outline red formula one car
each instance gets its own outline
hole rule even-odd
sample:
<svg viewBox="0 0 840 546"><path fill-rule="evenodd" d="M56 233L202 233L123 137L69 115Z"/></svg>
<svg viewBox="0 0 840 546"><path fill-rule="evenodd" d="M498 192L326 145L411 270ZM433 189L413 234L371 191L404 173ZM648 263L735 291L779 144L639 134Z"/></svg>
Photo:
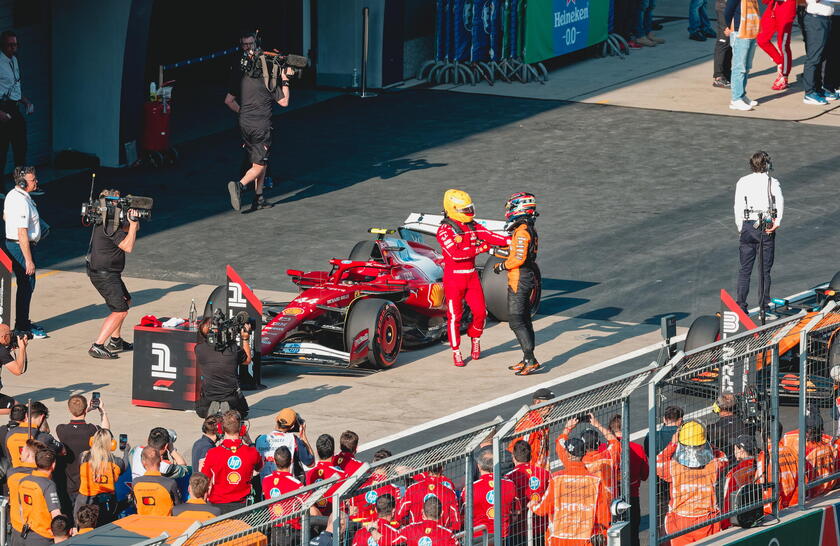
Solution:
<svg viewBox="0 0 840 546"><path fill-rule="evenodd" d="M301 292L293 301L281 304L263 303L264 323L261 333L262 363L279 362L347 368L363 367L383 370L394 365L402 349L442 341L446 335L446 316L442 278L442 256L436 247L424 242L423 233L434 234L442 217L413 213L398 231L372 228L368 232L378 235L375 240L359 241L347 258L331 258L329 271L286 271ZM492 273L492 264L501 258L491 256L481 274L489 313L500 320L507 320L506 277ZM490 230L502 230L504 223L497 221L482 221ZM540 295L539 289L532 296L532 313L536 313ZM471 315L465 311L464 329Z"/></svg>

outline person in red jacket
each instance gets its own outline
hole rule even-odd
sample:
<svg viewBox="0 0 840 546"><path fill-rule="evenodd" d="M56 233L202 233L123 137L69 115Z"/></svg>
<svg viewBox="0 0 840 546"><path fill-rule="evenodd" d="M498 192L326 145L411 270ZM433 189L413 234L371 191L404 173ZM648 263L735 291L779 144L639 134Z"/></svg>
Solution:
<svg viewBox="0 0 840 546"><path fill-rule="evenodd" d="M235 410L229 410L222 415L221 427L224 437L220 445L208 451L202 470L211 480L211 486L207 501L218 506L226 513L245 506L246 501L251 492L251 480L255 472L259 471L263 464L263 460L258 451L253 446L245 444L242 438L247 434L239 412Z"/></svg>
<svg viewBox="0 0 840 546"><path fill-rule="evenodd" d="M479 449L476 460L480 475L479 479L473 483L473 526L477 527L482 525L486 527L487 532L496 536L495 523L495 510L501 510L501 518L502 528L499 535L505 540L510 534L510 522L512 514L520 512L519 502L516 495L516 487L513 481L506 478L501 478L501 499L496 499L494 489L493 458L493 450L491 446L486 446ZM482 533L476 532L473 537L480 537Z"/></svg>
<svg viewBox="0 0 840 546"><path fill-rule="evenodd" d="M647 481L649 474L649 467L647 454L643 446L636 442L628 441L629 451L629 460L630 496L629 501L631 505L630 514L630 529L631 541L630 546L640 546L639 529L641 521L640 504L640 486L642 481ZM609 428L613 433L616 439L620 444L622 437L622 420L620 415L616 414L610 419ZM608 442L600 445L601 451L608 451L609 447Z"/></svg>
<svg viewBox="0 0 840 546"><path fill-rule="evenodd" d="M444 265L444 288L447 305L448 337L453 353L454 365L460 367L465 365L460 350L460 330L464 299L472 312L472 320L467 332L471 340L471 358L476 361L480 356L480 346L479 339L482 333L486 316L486 307L480 279L475 266L476 255L489 251L490 245L505 246L510 245L510 239L493 233L474 221L474 207L469 194L460 190L450 189L445 192L443 201L445 216L437 232L437 240L442 250Z"/></svg>
<svg viewBox="0 0 840 546"><path fill-rule="evenodd" d="M400 525L394 518L395 505L396 505L394 497L389 494L381 494L376 501L376 510L377 518L373 521L366 524L354 534L352 546L370 546L372 540L381 546L394 543L399 534ZM378 538L374 539L375 534Z"/></svg>
<svg viewBox="0 0 840 546"><path fill-rule="evenodd" d="M391 483L386 483L378 487L374 487L377 483L388 482L389 476L379 470L373 472L362 486L369 489L350 500L350 512L351 520L355 522L371 522L377 520L377 503L378 497L384 494L388 494L395 499L399 499L401 495L401 490ZM373 460L374 463L392 456L391 452L385 449L381 449L374 453Z"/></svg>
<svg viewBox="0 0 840 546"><path fill-rule="evenodd" d="M274 462L277 469L262 479L262 487L264 499L277 498L300 489L305 486L291 472L293 459L291 451L287 446L279 446L274 453ZM299 518L280 520L272 529L272 545L289 546L300 543L301 523ZM302 507L301 499L296 496L284 499L272 505L269 509L272 519L282 518L284 514L301 511Z"/></svg>
<svg viewBox="0 0 840 546"><path fill-rule="evenodd" d="M332 512L332 496L341 485L345 475L341 468L334 465L332 460L334 455L334 438L328 434L322 434L316 441L316 449L319 460L312 469L306 473L306 485L311 485L317 482L327 480L335 476L339 480L327 492L323 497L316 502L314 506L321 516L329 516Z"/></svg>
<svg viewBox="0 0 840 546"><path fill-rule="evenodd" d="M406 526L401 529L398 536L390 543L379 542L379 546L391 546L395 544L406 544L406 546L456 546L460 543L453 537L453 531L440 524L441 504L435 496L427 498L423 505L423 520Z"/></svg>
<svg viewBox="0 0 840 546"><path fill-rule="evenodd" d="M355 458L358 445L359 437L355 432L347 430L341 434L339 441L341 452L334 456L332 461L334 466L338 467L344 472L347 477L351 476L361 467L363 463Z"/></svg>
<svg viewBox="0 0 840 546"><path fill-rule="evenodd" d="M519 511L512 516L511 533L514 537L514 544L524 544L527 539L527 505L532 501L539 501L547 489L550 479L550 472L543 467L531 463L532 456L530 444L524 440L518 440L514 446L513 451L513 459L517 466L504 476L513 482L516 488L516 495L519 505ZM536 541L540 542L546 531L548 522L546 517L536 516L533 522L533 535Z"/></svg>
<svg viewBox="0 0 840 546"><path fill-rule="evenodd" d="M757 482L757 464L756 457L758 450L754 437L750 435L739 435L732 444L734 456L737 463L730 467L724 478L722 512L727 513L732 509L733 497L742 486ZM730 520L726 519L720 522L721 529L725 530L731 526Z"/></svg>
<svg viewBox="0 0 840 546"><path fill-rule="evenodd" d="M797 9L797 0L763 0L767 7L761 17L757 39L757 45L768 54L777 66L777 77L772 85L772 90L785 90L788 86L788 78L792 63L792 57L790 44L791 32ZM773 35L776 34L778 48L772 42Z"/></svg>
<svg viewBox="0 0 840 546"><path fill-rule="evenodd" d="M459 503L452 482L442 474L443 465L430 467L427 471L420 474L424 478L417 480L407 488L398 505L395 519L402 524L403 522L415 523L423 520L423 509L424 501L431 496L437 497L441 504L441 514L438 521L445 527L456 531L461 529L461 520Z"/></svg>

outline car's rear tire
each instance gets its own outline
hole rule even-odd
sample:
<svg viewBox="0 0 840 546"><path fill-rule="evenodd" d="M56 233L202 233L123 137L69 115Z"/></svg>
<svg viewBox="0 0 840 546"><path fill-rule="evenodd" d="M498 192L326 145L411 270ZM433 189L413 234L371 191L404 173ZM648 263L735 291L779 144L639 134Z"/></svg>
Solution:
<svg viewBox="0 0 840 546"><path fill-rule="evenodd" d="M344 330L345 350L351 354L351 364L379 369L390 368L395 364L402 346L403 334L402 319L398 308L392 301L375 298L368 298L355 301L348 314ZM362 350L366 347L367 351Z"/></svg>
<svg viewBox="0 0 840 546"><path fill-rule="evenodd" d="M490 256L486 262L481 275L481 281L484 294L486 307L489 313L499 321L504 322L509 320L507 295L508 285L507 271L496 275L493 271L493 266L497 263L504 262L502 258ZM531 295L531 316L533 317L538 311L541 295L541 274L539 268L536 264L534 269L537 279L537 284Z"/></svg>
<svg viewBox="0 0 840 546"><path fill-rule="evenodd" d="M227 295L228 285L218 285L211 293L206 302L203 317L212 317L216 309L220 309L225 315L227 312Z"/></svg>
<svg viewBox="0 0 840 546"><path fill-rule="evenodd" d="M713 343L719 338L720 332L720 321L718 317L713 315L705 315L697 318L691 325L686 336L684 346L684 351L688 351Z"/></svg>
<svg viewBox="0 0 840 546"><path fill-rule="evenodd" d="M369 261L372 257L375 244L375 241L368 240L364 241L360 241L355 244L349 255L349 260L354 261Z"/></svg>

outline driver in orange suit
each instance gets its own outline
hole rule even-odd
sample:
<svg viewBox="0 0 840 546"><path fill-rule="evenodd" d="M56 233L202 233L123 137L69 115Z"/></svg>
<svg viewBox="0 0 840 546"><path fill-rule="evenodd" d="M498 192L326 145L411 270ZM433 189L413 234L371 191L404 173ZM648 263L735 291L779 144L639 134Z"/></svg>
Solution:
<svg viewBox="0 0 840 546"><path fill-rule="evenodd" d="M483 331L486 315L485 301L480 279L475 266L475 257L480 254L489 251L490 245L501 246L509 246L510 239L496 234L474 221L474 206L468 193L460 190L450 189L445 192L443 201L445 216L437 232L437 240L442 250L444 265L444 288L447 307L447 322L449 342L453 352L454 366L465 366L460 350L460 327L463 310L463 303L465 299L472 313L472 320L467 332L471 340L471 358L475 360L481 357L479 339Z"/></svg>

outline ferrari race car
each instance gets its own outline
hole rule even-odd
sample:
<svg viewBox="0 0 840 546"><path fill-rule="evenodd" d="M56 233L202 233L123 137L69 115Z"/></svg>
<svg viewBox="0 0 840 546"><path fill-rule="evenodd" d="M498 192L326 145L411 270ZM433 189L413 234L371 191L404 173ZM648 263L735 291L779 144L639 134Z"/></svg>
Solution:
<svg viewBox="0 0 840 546"><path fill-rule="evenodd" d="M811 320L831 302L840 302L840 271L830 281L785 299L772 299L771 311L780 318L800 316L799 321L792 321L789 328L784 331L778 340L779 356L778 390L782 402L795 403L799 396L800 380L800 333ZM837 394L836 382L840 381L840 315L830 313L821 324L821 328L809 338L808 367L806 394L807 398L822 405L830 405ZM700 316L692 323L686 336L684 348L686 352L713 343L720 338L720 316ZM713 368L685 380L685 387L702 392L717 392L720 381L718 368ZM770 389L769 362L770 354L754 356L756 383L760 390L766 391Z"/></svg>
<svg viewBox="0 0 840 546"><path fill-rule="evenodd" d="M261 363L277 362L347 368L386 369L395 364L402 349L439 342L446 338L446 313L443 284L442 255L438 249L424 241L424 234L434 236L443 216L412 213L398 230L375 228L367 230L377 238L356 243L347 257L329 259L331 270L306 272L291 269L286 272L301 293L288 303L264 303L261 336ZM491 266L502 258L491 256L480 271L488 313L500 321L507 321L507 274L496 275ZM504 221L476 220L492 231L503 233ZM541 290L536 289L532 295L532 314L537 312ZM468 325L471 314L465 307L462 330Z"/></svg>

